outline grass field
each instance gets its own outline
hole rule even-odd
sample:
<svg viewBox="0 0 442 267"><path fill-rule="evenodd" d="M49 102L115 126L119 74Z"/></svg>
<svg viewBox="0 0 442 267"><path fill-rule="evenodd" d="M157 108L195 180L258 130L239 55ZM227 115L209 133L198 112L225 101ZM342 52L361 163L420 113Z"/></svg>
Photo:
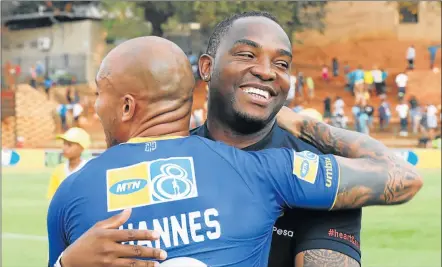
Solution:
<svg viewBox="0 0 442 267"><path fill-rule="evenodd" d="M366 208L363 213L363 226L362 239L363 267L434 267L441 266L441 175L440 170L424 170L425 186L414 200L406 205L395 207L382 207ZM46 266L47 256L46 225L45 226L47 203L45 196L49 174L49 170L38 173L2 173L2 267L35 267Z"/></svg>

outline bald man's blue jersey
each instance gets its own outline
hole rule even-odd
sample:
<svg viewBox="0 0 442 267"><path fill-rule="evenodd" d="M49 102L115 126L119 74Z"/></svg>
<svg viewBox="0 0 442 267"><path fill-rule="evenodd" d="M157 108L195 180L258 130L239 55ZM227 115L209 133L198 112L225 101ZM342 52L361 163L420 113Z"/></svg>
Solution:
<svg viewBox="0 0 442 267"><path fill-rule="evenodd" d="M112 147L85 165L83 169L67 178L60 186L50 205L48 213L48 224L50 264L54 264L63 250L97 222L108 218L125 208L133 208L131 217L121 228L144 229L154 229L162 235L159 241L135 241L135 244L166 249L169 258L184 257L195 259L201 262L202 266L266 266L272 237L272 227L284 208L299 207L318 209L331 209L335 201L339 180L339 168L334 155L319 155L309 152L296 153L290 149L271 149L258 152L247 152L196 136L182 138L159 140L136 138L127 143Z"/></svg>

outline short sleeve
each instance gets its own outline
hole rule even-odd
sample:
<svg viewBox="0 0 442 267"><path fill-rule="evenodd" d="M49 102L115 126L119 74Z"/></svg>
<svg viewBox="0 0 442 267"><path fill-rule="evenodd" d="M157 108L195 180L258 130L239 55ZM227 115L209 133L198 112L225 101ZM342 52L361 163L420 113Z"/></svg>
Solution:
<svg viewBox="0 0 442 267"><path fill-rule="evenodd" d="M291 149L284 148L276 149L269 149L256 152L246 152L225 145L218 142L216 146L212 146L214 150L232 165L248 186L255 195L255 197L261 199L265 205L270 205L273 210L283 207L296 207L327 210L333 207L337 192L339 180L339 169L337 161L333 155L318 155L308 151L296 152Z"/></svg>
<svg viewBox="0 0 442 267"><path fill-rule="evenodd" d="M337 162L333 155L318 155L309 151L295 152L290 149L270 149L258 152L249 153L249 159L245 159L244 162L239 161L237 167L241 169L240 172L245 174L252 188L256 188L263 194L274 195L277 202L280 206L292 208L295 207L327 210L333 207L337 192L339 180L339 170Z"/></svg>
<svg viewBox="0 0 442 267"><path fill-rule="evenodd" d="M49 206L47 218L47 225L49 248L49 266L53 266L62 252L67 248L68 244L66 239L65 222L65 209L67 193L66 183L62 183L62 184L53 197Z"/></svg>

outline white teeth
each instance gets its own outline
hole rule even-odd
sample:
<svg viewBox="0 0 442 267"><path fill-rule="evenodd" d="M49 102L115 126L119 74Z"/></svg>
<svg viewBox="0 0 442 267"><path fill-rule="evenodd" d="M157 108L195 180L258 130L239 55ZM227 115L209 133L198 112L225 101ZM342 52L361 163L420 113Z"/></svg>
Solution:
<svg viewBox="0 0 442 267"><path fill-rule="evenodd" d="M249 88L244 88L243 90L245 93L257 95L266 99L269 99L270 95L269 92L256 88L247 87Z"/></svg>

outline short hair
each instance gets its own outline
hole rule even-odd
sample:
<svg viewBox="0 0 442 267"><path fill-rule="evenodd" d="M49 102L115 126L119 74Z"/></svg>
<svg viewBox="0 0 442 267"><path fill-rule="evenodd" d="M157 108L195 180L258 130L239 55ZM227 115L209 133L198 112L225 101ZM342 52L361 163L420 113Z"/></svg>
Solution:
<svg viewBox="0 0 442 267"><path fill-rule="evenodd" d="M216 25L213 32L208 41L208 46L206 50L206 54L211 55L209 56L215 57L222 38L226 35L228 31L236 20L243 18L252 17L264 17L269 19L279 24L277 18L268 12L262 11L248 11L250 12L245 12L233 15L225 19Z"/></svg>

